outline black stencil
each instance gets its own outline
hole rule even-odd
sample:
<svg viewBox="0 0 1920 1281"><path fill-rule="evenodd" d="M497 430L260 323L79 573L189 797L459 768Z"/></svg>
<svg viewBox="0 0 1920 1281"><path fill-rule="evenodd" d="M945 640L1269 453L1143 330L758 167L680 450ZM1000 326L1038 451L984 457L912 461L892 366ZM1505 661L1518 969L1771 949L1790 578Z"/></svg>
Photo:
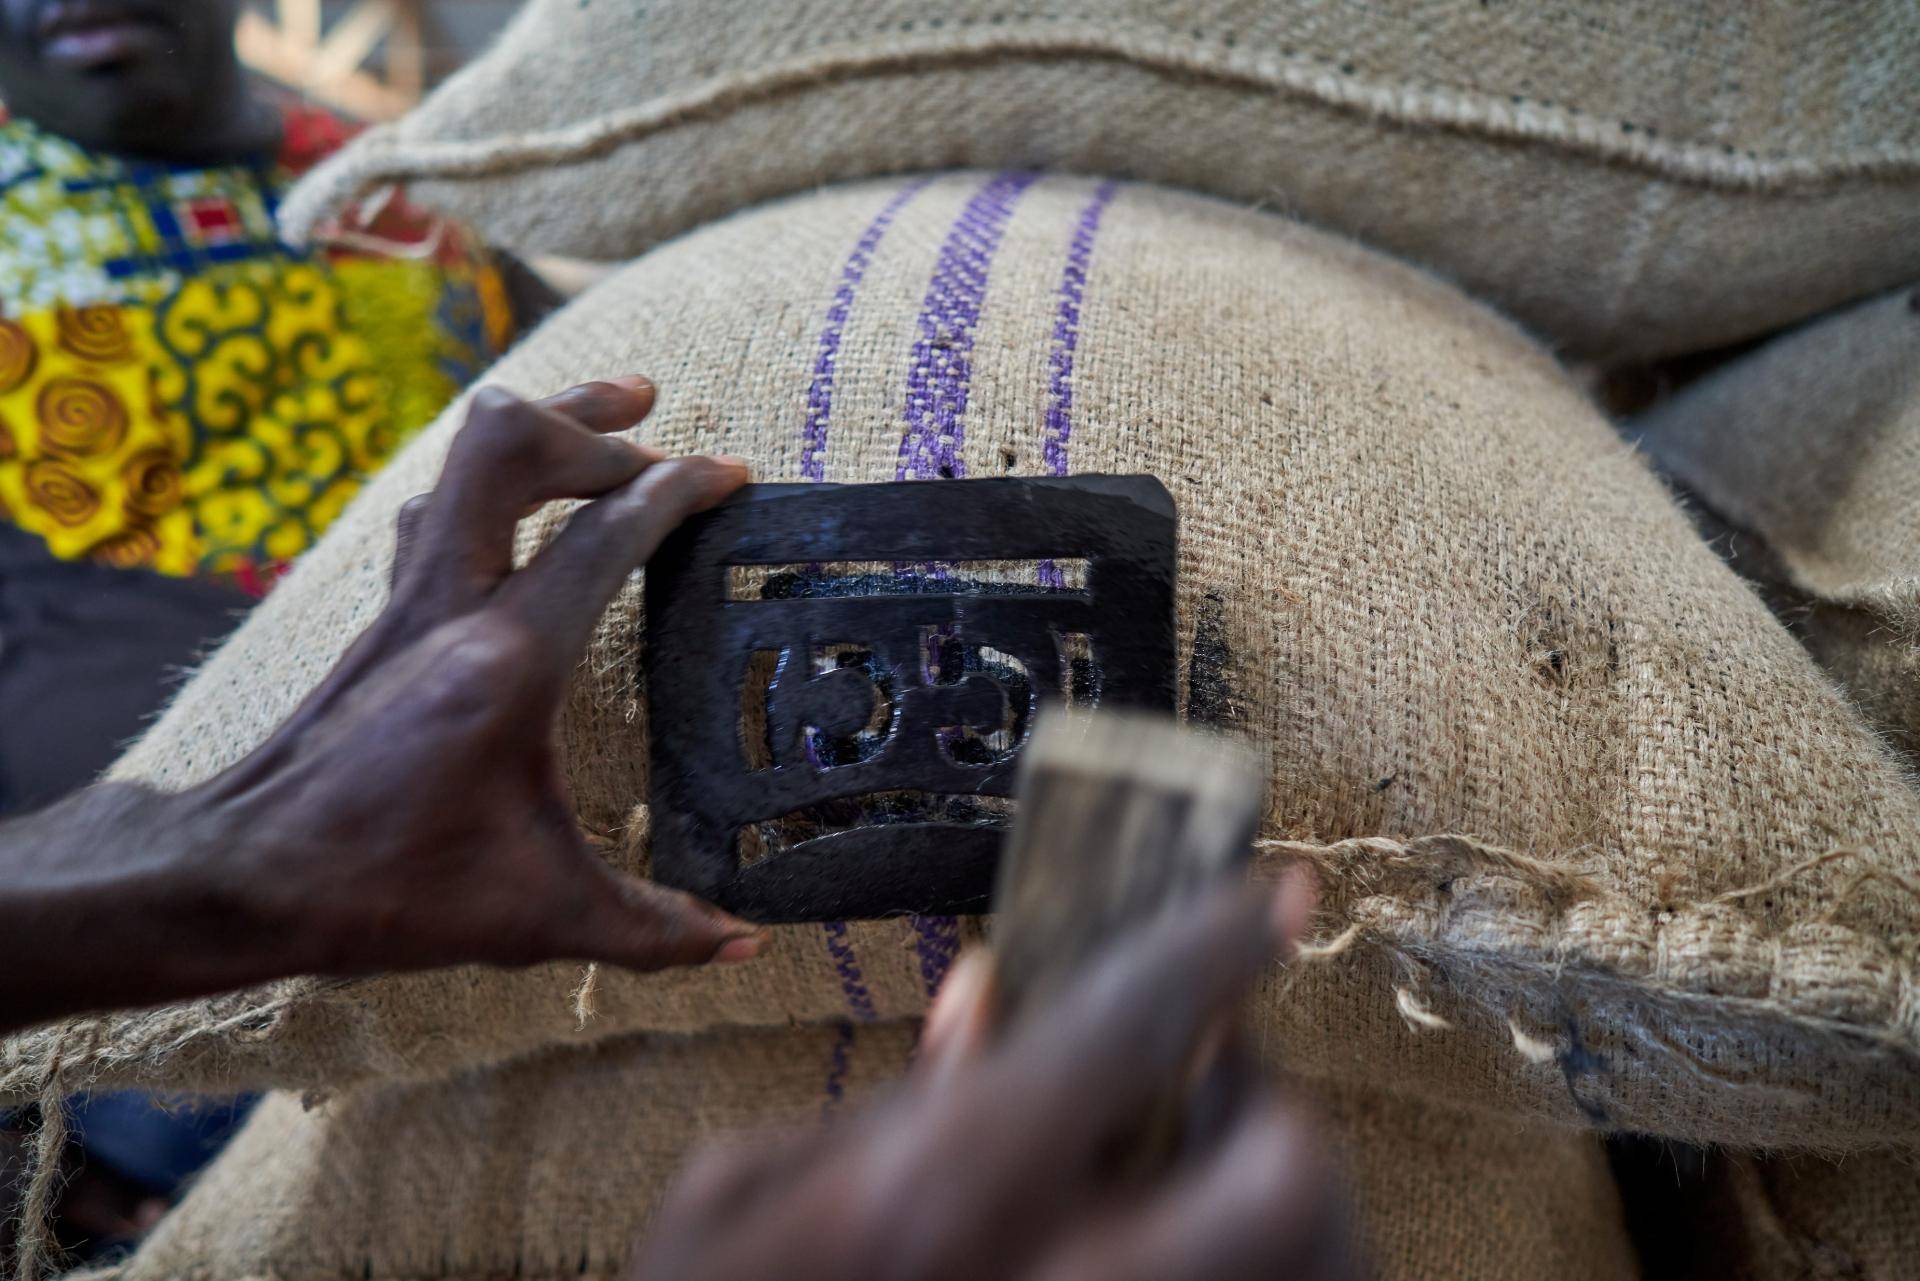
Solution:
<svg viewBox="0 0 1920 1281"><path fill-rule="evenodd" d="M1038 706L1052 700L1174 710L1176 518L1170 494L1151 476L1087 476L843 485L753 485L677 530L646 569L646 662L650 722L653 876L761 921L827 920L984 910L989 899L1017 758Z"/></svg>

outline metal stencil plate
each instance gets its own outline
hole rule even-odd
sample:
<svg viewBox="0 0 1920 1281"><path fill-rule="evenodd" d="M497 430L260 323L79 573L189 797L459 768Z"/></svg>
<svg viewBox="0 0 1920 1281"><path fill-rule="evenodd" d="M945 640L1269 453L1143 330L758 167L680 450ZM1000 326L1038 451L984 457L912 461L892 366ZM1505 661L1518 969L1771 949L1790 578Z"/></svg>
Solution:
<svg viewBox="0 0 1920 1281"><path fill-rule="evenodd" d="M1039 705L1050 701L1174 710L1176 519L1170 494L1151 476L1081 476L843 485L753 485L677 530L646 569L646 663L651 739L651 829L654 877L760 921L828 920L981 911L988 904L1017 758Z"/></svg>

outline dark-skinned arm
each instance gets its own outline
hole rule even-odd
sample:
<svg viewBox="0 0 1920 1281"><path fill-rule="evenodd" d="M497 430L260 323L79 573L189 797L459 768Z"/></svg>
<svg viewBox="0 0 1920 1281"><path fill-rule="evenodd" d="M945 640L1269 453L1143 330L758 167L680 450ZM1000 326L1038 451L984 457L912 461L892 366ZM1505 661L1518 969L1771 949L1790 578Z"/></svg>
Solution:
<svg viewBox="0 0 1920 1281"><path fill-rule="evenodd" d="M635 424L651 409L655 391L644 378L587 384L535 403L489 388L476 393L435 490L403 511L392 598L385 610L288 721L252 754L199 787L169 795L122 783L96 784L53 808L0 827L0 1031L68 1014L192 997L295 974L350 975L474 962L515 966L564 957L646 969L752 957L763 940L757 929L691 897L618 874L589 850L576 828L552 741L565 684L609 600L679 521L721 500L747 478L737 460L672 459L608 434ZM512 568L515 523L542 502L593 498L527 567Z"/></svg>

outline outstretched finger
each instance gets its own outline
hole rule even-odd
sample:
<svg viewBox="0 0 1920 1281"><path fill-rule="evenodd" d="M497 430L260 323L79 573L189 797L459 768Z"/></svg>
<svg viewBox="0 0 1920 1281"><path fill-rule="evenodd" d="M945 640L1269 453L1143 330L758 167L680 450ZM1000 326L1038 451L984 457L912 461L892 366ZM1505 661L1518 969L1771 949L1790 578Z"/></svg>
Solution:
<svg viewBox="0 0 1920 1281"><path fill-rule="evenodd" d="M549 949L558 958L604 962L630 969L648 971L677 966L745 962L760 954L767 942L766 930L691 895L620 873L588 855L584 867L589 889L583 907L558 925L558 933L550 940Z"/></svg>
<svg viewBox="0 0 1920 1281"><path fill-rule="evenodd" d="M467 421L453 442L417 545L424 554L412 558L419 570L403 580L408 588L455 587L471 592L488 590L510 571L515 527L530 508L555 499L597 497L631 481L658 457L657 453L584 425L569 414L520 399L497 387L478 390L470 402ZM602 428L623 416L628 426L645 414L653 399L610 382L576 390ZM617 415L608 407L625 404Z"/></svg>
<svg viewBox="0 0 1920 1281"><path fill-rule="evenodd" d="M1034 1273L1037 1281L1154 1281L1167 1277L1203 1277L1220 1281L1262 1281L1279 1276L1311 1281L1345 1281L1358 1273L1325 1158L1307 1128L1269 1102L1243 1119L1207 1160L1150 1195L1148 1201L1117 1208L1068 1237Z"/></svg>
<svg viewBox="0 0 1920 1281"><path fill-rule="evenodd" d="M657 389L650 379L635 376L609 379L572 386L554 395L531 402L537 407L564 415L591 431L604 434L624 430L637 424L651 411L657 397ZM662 455L650 450L657 461Z"/></svg>
<svg viewBox="0 0 1920 1281"><path fill-rule="evenodd" d="M669 532L689 516L717 504L747 480L747 469L740 460L688 457L655 464L637 480L578 510L554 540L499 590L497 606L520 617L569 668L583 650L593 627L630 574L649 558Z"/></svg>
<svg viewBox="0 0 1920 1281"><path fill-rule="evenodd" d="M420 528L431 500L431 493L425 493L409 498L400 508L396 517L396 538L394 555L390 571L389 588L390 592L397 588L412 559L418 541Z"/></svg>

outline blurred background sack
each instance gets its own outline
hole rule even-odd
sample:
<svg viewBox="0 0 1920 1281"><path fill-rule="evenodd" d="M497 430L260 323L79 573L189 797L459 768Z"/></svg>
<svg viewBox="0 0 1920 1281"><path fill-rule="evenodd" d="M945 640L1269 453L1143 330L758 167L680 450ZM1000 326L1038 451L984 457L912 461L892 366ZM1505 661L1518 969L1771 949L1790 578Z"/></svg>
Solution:
<svg viewBox="0 0 1920 1281"><path fill-rule="evenodd" d="M1836 1162L1805 1156L1770 1157L1718 1151L1707 1156L1706 1180L1698 1193L1682 1251L1673 1260L1673 1276L1736 1277L1760 1281L1802 1281L1806 1278L1896 1278L1909 1275L1920 1246L1920 1168L1911 1152L1880 1151L1856 1154Z"/></svg>
<svg viewBox="0 0 1920 1281"><path fill-rule="evenodd" d="M1652 459L1700 503L1737 569L1759 582L1776 610L1820 662L1914 764L1920 764L1920 291L1906 290L1882 296L1767 342L1624 426Z"/></svg>
<svg viewBox="0 0 1920 1281"><path fill-rule="evenodd" d="M532 0L494 46L401 120L371 131L313 175L286 205L285 224L297 239L359 195L391 181L513 250L620 261L721 215L830 182L923 169L1023 167L1151 180L1277 209L1429 266L1579 356L1616 359L1705 349L1744 339L1920 276L1920 27L1907 0L1842 5L1697 5L1675 0L1491 6L1471 0L1416 4L1102 0L1010 10L989 0L819 0L803 5L674 0Z"/></svg>
<svg viewBox="0 0 1920 1281"><path fill-rule="evenodd" d="M370 1086L307 1108L292 1094L275 1095L137 1256L107 1276L126 1281L192 1276L208 1281L277 1276L572 1278L614 1277L691 1146L715 1130L740 1130L737 1141L753 1143L756 1127L808 1121L866 1098L903 1070L918 1026L895 1023L621 1038L594 1048L553 1050L515 1064L424 1085ZM1346 1085L1296 1086L1342 1168L1353 1204L1353 1238L1382 1281L1451 1277L1616 1281L1638 1275L1600 1142L1592 1133L1508 1121Z"/></svg>

